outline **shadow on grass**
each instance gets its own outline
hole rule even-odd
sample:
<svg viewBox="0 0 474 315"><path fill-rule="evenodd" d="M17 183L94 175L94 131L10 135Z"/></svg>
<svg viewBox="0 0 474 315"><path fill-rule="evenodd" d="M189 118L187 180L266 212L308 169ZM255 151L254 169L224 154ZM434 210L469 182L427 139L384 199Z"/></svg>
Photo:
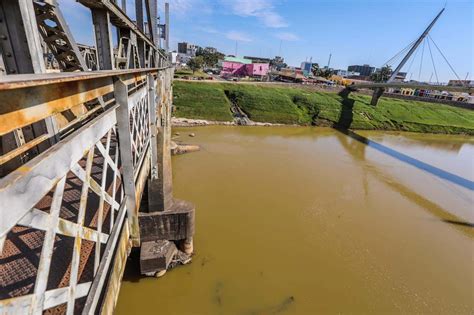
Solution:
<svg viewBox="0 0 474 315"><path fill-rule="evenodd" d="M338 129L349 129L353 121L353 112L354 102L355 102L352 98L348 98L351 92L348 88L345 89L338 93L338 95L342 97L343 101L342 99L341 113L338 122L334 125Z"/></svg>

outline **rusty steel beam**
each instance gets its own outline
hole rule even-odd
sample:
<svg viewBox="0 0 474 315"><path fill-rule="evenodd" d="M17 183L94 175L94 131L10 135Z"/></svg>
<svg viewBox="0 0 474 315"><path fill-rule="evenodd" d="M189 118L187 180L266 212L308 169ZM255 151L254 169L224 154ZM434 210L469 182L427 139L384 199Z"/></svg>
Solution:
<svg viewBox="0 0 474 315"><path fill-rule="evenodd" d="M95 99L113 91L113 79L106 77L94 80L72 81L54 85L54 90L48 85L35 86L19 89L7 90L0 93L0 101L3 105L0 111L0 135L4 135L18 128L26 126L64 111L70 109L75 106Z"/></svg>
<svg viewBox="0 0 474 315"><path fill-rule="evenodd" d="M139 38L143 40L155 50L158 51L158 49L154 42L147 36L144 33L113 1L105 0L78 0L78 2L91 9L103 9L107 10L110 14L110 22L119 29L124 28L129 29L135 33Z"/></svg>
<svg viewBox="0 0 474 315"><path fill-rule="evenodd" d="M137 77L145 76L149 73L155 73L167 69L165 66L160 68L147 68L123 70L106 70L85 72L63 73L52 73L36 75L25 74L0 77L0 91L23 88L37 86L61 83L109 77L119 76L127 80ZM60 93L60 90L55 92Z"/></svg>
<svg viewBox="0 0 474 315"><path fill-rule="evenodd" d="M151 69L147 71L140 70L127 72L120 72L110 71L106 74L102 73L79 73L72 75L61 74L47 75L31 78L30 76L8 77L4 80L0 80L0 101L3 105L0 109L0 136L17 129L66 110L83 103L90 101L107 94L113 91L114 77L119 77L126 85L145 81L147 73L154 73ZM21 78L29 78L32 80L22 82Z"/></svg>
<svg viewBox="0 0 474 315"><path fill-rule="evenodd" d="M169 136L170 118L172 69L166 68L119 70L89 72L7 76L0 79L0 134L46 117L50 117L91 99L106 95L110 97L103 113L96 113L62 139L48 150L14 170L0 180L0 197L2 201L0 227L0 249L8 243L10 232L18 225L46 232L45 243L39 258L42 262L37 271L36 285L32 294L0 301L0 312L35 313L62 304L71 315L76 307L76 298L88 295L86 306L82 313L112 312L116 302L127 257L132 246L140 246L138 214L145 185L150 174L152 155L155 164L168 148L159 148L150 141L156 142L156 132L149 130L158 126L166 129L165 134ZM51 253L55 245L55 235L74 237L72 257L69 261L70 279L68 287L47 290L48 274L54 270L51 264ZM76 190L81 192L76 224L57 216L59 207L67 198L65 188L70 178L83 183ZM82 244L86 245L92 242L96 244L93 265L88 271L93 273L93 282L79 283L84 265L79 257ZM85 215L95 210L89 207L89 193L99 197L99 213L95 212L93 225L86 224ZM19 150L0 157L1 162L37 143L26 141ZM44 206L38 206L54 190L49 213L43 211ZM107 187L106 175L109 169L113 171L112 193ZM103 156L102 169L92 174L92 166L97 167L99 156ZM171 183L171 173L162 173L165 181ZM107 244L106 252L101 256L103 247L98 244ZM102 229L103 224L110 225L110 230ZM100 180L95 178L99 172L103 174ZM104 207L105 203L110 206L107 211ZM108 210L111 218L106 219Z"/></svg>

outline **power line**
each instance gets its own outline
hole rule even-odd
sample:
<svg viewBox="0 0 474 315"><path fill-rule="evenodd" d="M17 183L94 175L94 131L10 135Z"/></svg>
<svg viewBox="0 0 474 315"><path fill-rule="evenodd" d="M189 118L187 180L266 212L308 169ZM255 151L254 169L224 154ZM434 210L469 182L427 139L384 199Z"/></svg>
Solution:
<svg viewBox="0 0 474 315"><path fill-rule="evenodd" d="M422 53L420 62L419 73L418 80L421 80L421 74L423 63L424 52L426 39L424 39L423 42Z"/></svg>
<svg viewBox="0 0 474 315"><path fill-rule="evenodd" d="M458 76L456 72L447 59L436 43L434 41L430 35L428 35L429 38L433 43L444 59L448 65L455 75L458 80L461 80L459 76Z"/></svg>
<svg viewBox="0 0 474 315"><path fill-rule="evenodd" d="M400 51L386 62L382 65L388 65L402 54L406 51L410 49L414 44L417 41L415 40L414 40L407 46Z"/></svg>
<svg viewBox="0 0 474 315"><path fill-rule="evenodd" d="M415 52L415 54L412 60L411 61L411 62L407 71L407 73L409 73L414 62L415 61L419 51L419 50L418 48ZM411 81L411 76L410 79Z"/></svg>
<svg viewBox="0 0 474 315"><path fill-rule="evenodd" d="M431 47L429 39L428 41L427 41L430 54L432 63L434 70L437 82L437 84L439 84L439 80L438 76L437 71L433 57Z"/></svg>

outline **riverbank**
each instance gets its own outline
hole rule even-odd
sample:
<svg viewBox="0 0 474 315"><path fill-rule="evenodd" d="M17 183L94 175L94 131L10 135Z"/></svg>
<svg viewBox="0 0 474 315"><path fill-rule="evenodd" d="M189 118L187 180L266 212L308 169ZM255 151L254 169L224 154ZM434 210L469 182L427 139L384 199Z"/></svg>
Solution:
<svg viewBox="0 0 474 315"><path fill-rule="evenodd" d="M218 125L231 126L235 126L240 125L234 121L217 121L201 119L197 119L178 117L172 117L171 123L173 127L184 127L205 126ZM252 122L247 125L254 126L283 126L284 124L267 123L257 122Z"/></svg>
<svg viewBox="0 0 474 315"><path fill-rule="evenodd" d="M232 103L238 106L253 122L265 124L269 123L274 124L329 126L365 130L381 130L406 131L428 133L461 134L474 135L474 111L438 104L382 97L376 107L370 105L370 96L356 93L346 96L341 93L316 91L302 87L290 86L286 87L245 84L193 82L175 81L174 86L174 94L175 116L198 120L203 120L202 125L213 124L234 124L231 109Z"/></svg>

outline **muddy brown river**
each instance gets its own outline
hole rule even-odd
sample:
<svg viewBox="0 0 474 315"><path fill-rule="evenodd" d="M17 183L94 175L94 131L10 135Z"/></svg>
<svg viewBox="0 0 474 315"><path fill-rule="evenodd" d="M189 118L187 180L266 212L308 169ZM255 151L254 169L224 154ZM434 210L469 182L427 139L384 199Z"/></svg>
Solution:
<svg viewBox="0 0 474 315"><path fill-rule="evenodd" d="M130 262L123 280L116 310L117 314L383 314L391 313L474 314L474 141L473 137L373 132L342 133L333 129L302 127L234 127L213 126L175 129L181 133L178 140L202 145L202 151L173 158L174 195L193 202L196 206L196 232L194 243L196 253L191 264L172 270L161 279L136 277ZM190 132L197 133L195 138L187 137Z"/></svg>

